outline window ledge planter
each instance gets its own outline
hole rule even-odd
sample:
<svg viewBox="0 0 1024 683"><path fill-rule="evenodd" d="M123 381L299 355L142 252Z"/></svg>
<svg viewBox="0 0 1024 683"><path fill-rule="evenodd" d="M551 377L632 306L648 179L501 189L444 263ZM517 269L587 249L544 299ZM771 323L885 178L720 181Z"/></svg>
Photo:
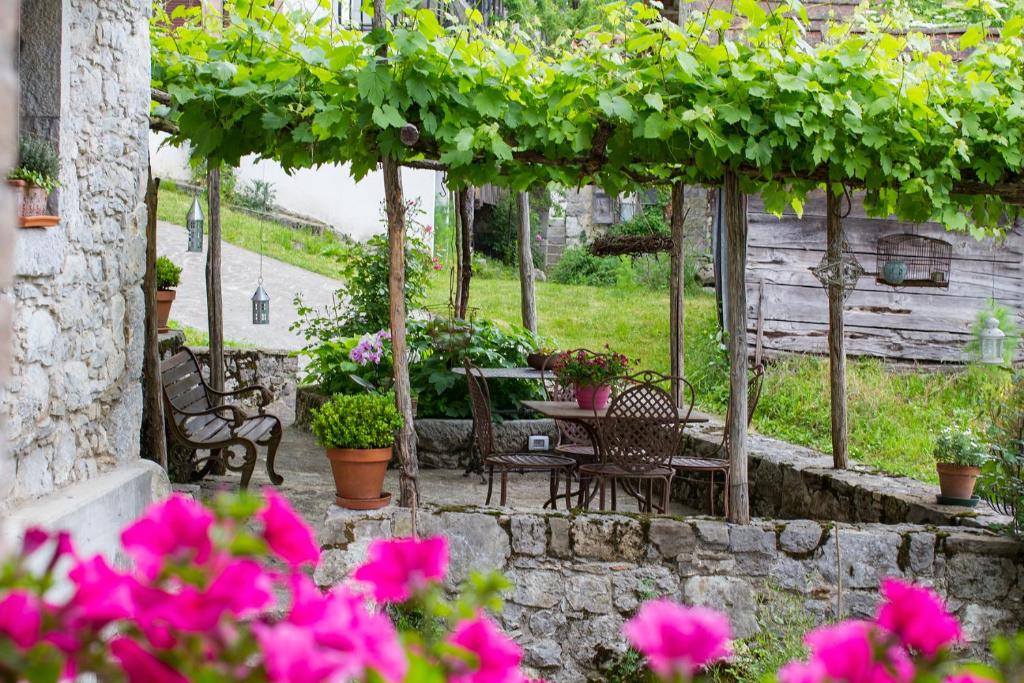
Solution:
<svg viewBox="0 0 1024 683"><path fill-rule="evenodd" d="M19 228L47 228L55 226L60 223L60 217L45 214L49 194L44 188L29 184L22 180L7 180L9 184L15 192L19 218Z"/></svg>

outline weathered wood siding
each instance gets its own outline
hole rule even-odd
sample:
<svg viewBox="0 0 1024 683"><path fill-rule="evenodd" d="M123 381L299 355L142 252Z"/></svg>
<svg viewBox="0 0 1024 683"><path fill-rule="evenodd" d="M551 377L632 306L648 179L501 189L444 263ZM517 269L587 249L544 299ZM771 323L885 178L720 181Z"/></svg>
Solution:
<svg viewBox="0 0 1024 683"><path fill-rule="evenodd" d="M940 224L915 224L866 217L860 199L855 195L850 215L843 220L847 242L868 274L864 275L844 306L848 355L881 357L903 361L963 362L968 359L965 347L971 338L970 329L977 313L994 294L998 302L1024 316L1024 226L1019 224L1002 243L975 240L967 234L949 233ZM828 309L826 292L810 271L821 260L825 247L825 197L822 193L809 198L801 219L791 212L780 218L766 212L759 197L751 197L748 210L749 222L748 261L746 280L749 340L751 351L756 347L758 319L762 319L761 343L765 353L800 352L827 354ZM877 240L884 235L909 232L944 239L953 245L949 289L908 287L898 289L875 282ZM1024 354L1018 348L1017 360L1024 359Z"/></svg>

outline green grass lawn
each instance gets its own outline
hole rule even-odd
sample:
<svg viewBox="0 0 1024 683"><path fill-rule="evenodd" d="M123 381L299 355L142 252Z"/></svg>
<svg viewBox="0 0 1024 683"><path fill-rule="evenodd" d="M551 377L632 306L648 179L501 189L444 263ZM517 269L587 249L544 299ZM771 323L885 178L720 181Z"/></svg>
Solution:
<svg viewBox="0 0 1024 683"><path fill-rule="evenodd" d="M330 231L317 235L268 221L262 221L251 215L222 205L222 233L224 241L255 252L260 252L260 232L262 226L264 255L333 278L338 278L337 257L345 252L347 244ZM186 215L192 202L192 195L176 190L173 184L169 183L161 187L159 194L158 219L184 226Z"/></svg>
<svg viewBox="0 0 1024 683"><path fill-rule="evenodd" d="M859 461L885 471L935 482L934 466L930 454L936 433L958 416L983 424L983 417L1007 385L1006 374L977 367L958 372L899 371L873 360L850 360L848 376L851 455ZM537 282L537 299L540 334L552 338L558 348L609 346L641 361L642 367L666 371L669 365L667 292L631 287L598 288ZM810 356L794 356L770 365L754 425L762 433L827 452L831 452L828 360ZM704 293L688 296L686 303L686 375L696 388L698 406L722 415L728 395L727 362L718 340L714 297ZM478 308L478 315L509 325L520 324L519 283L512 279L473 279L469 306ZM433 278L429 303L439 305L448 301L448 276Z"/></svg>
<svg viewBox="0 0 1024 683"><path fill-rule="evenodd" d="M186 346L193 347L209 347L209 335L207 331L184 325L174 320L168 320L168 326L172 329L179 330L184 333ZM252 348L252 344L229 339L225 339L224 344L225 348Z"/></svg>

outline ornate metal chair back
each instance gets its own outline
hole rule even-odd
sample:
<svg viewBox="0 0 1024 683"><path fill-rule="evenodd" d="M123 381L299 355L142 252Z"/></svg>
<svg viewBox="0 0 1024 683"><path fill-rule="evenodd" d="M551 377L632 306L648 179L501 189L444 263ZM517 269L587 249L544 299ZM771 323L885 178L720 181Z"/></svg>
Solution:
<svg viewBox="0 0 1024 683"><path fill-rule="evenodd" d="M662 385L672 381L672 377L649 371L638 374L620 378L615 382L621 389L612 398L603 417L595 408L595 416L601 456L604 461L632 473L645 473L657 468L668 467L672 457L678 453L684 434L684 428L693 404L693 389L685 379L680 378L688 404L682 411Z"/></svg>
<svg viewBox="0 0 1024 683"><path fill-rule="evenodd" d="M489 391L486 380L481 371L467 360L464 364L469 391L470 405L476 446L482 459L489 457L496 452Z"/></svg>
<svg viewBox="0 0 1024 683"><path fill-rule="evenodd" d="M761 397L765 373L764 364L758 364L751 369L748 378L747 411L747 427L751 425ZM727 410L722 440L719 451L722 457L728 457L729 447L729 427L732 417L731 410Z"/></svg>

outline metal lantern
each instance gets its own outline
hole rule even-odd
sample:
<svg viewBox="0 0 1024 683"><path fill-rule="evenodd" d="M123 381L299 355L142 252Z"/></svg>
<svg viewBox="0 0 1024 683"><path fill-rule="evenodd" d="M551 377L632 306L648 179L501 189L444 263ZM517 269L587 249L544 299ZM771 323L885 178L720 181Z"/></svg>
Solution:
<svg viewBox="0 0 1024 683"><path fill-rule="evenodd" d="M989 317L985 323L985 327L980 335L981 357L981 362L985 364L1000 365L1004 362L1004 350L1005 334L999 327L999 321L994 317Z"/></svg>
<svg viewBox="0 0 1024 683"><path fill-rule="evenodd" d="M260 278L258 286L251 299L252 303L252 321L254 325L269 325L270 298L262 284L262 278Z"/></svg>
<svg viewBox="0 0 1024 683"><path fill-rule="evenodd" d="M197 196L195 197L186 218L186 222L188 234L188 244L187 251L192 252L202 252L203 244L203 236L204 216Z"/></svg>

